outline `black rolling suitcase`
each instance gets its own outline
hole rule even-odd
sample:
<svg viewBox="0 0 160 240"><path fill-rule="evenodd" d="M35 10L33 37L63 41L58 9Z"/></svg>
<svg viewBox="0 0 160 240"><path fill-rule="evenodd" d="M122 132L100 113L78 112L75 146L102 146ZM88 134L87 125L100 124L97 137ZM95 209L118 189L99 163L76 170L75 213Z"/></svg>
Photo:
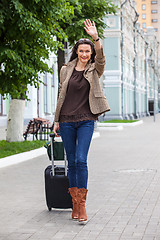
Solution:
<svg viewBox="0 0 160 240"><path fill-rule="evenodd" d="M72 208L72 200L70 194L68 190L69 186L69 180L67 175L68 171L67 166L67 162L66 155L64 149L62 140L61 142L59 142L54 140L55 135L54 134L50 134L51 140L51 145L48 145L47 150L49 157L52 161L52 165L48 166L45 170L45 184L46 202L49 212L53 208L62 208L60 209ZM55 165L55 161L57 161L58 160L64 161L64 166L61 166Z"/></svg>

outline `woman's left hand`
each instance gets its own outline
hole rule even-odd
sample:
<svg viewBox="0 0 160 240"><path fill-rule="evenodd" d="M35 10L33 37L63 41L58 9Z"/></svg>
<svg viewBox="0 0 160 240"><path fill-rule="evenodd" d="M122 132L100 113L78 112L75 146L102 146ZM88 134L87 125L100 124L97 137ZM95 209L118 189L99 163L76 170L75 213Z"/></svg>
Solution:
<svg viewBox="0 0 160 240"><path fill-rule="evenodd" d="M94 21L92 22L91 23L90 19L86 19L86 21L84 21L85 27L84 28L89 35L94 39L92 40L96 40L98 37L98 35L96 27Z"/></svg>

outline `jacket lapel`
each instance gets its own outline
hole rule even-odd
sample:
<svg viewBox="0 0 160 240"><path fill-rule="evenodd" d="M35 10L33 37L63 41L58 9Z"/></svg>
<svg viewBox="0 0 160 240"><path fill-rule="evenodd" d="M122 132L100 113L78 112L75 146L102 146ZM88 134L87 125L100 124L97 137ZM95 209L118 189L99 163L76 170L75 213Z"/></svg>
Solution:
<svg viewBox="0 0 160 240"><path fill-rule="evenodd" d="M95 68L95 64L90 62L92 61L90 60L87 64L85 68L84 77L85 77L91 86L92 82L92 78L89 78L87 72L91 71Z"/></svg>
<svg viewBox="0 0 160 240"><path fill-rule="evenodd" d="M67 64L66 68L67 68L66 74L67 73L64 83L64 84L68 85L68 82L72 74L77 62L77 58Z"/></svg>

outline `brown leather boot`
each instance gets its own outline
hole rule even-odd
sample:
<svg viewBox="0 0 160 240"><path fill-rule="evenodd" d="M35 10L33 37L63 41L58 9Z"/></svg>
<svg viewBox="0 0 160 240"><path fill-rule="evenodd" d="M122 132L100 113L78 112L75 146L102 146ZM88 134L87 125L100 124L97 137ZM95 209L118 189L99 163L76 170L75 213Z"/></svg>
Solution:
<svg viewBox="0 0 160 240"><path fill-rule="evenodd" d="M78 206L77 196L78 188L76 187L71 187L73 188L69 188L69 191L72 198L73 207L72 214L72 219L73 219L77 220L78 218L78 209L79 211Z"/></svg>
<svg viewBox="0 0 160 240"><path fill-rule="evenodd" d="M80 188L79 190L78 188L78 193L77 197L79 206L79 211L78 218L79 222L83 222L87 221L87 217L85 205L86 201L86 198L88 190L84 188Z"/></svg>

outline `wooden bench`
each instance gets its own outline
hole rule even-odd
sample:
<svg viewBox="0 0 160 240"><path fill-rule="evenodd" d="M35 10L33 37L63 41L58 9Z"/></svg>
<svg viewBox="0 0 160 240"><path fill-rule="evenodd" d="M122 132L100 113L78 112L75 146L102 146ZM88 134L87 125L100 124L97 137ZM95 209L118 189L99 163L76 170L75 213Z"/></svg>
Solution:
<svg viewBox="0 0 160 240"><path fill-rule="evenodd" d="M42 130L44 131L48 129L51 131L49 132L52 132L54 127L54 121L51 125L47 125L46 127L46 125L42 126Z"/></svg>
<svg viewBox="0 0 160 240"><path fill-rule="evenodd" d="M40 118L34 118L34 122L35 122L39 124L40 124L40 129L39 133L40 135L40 139L41 141L43 137L43 140L48 140L49 138L49 131L48 131L50 128L50 123L48 119Z"/></svg>
<svg viewBox="0 0 160 240"><path fill-rule="evenodd" d="M33 139L34 141L34 136L35 136L37 140L38 140L38 139L37 135L39 130L40 130L40 124L35 122L34 120L30 120L29 122L26 130L23 134L24 139L27 140L27 136L30 134L33 134Z"/></svg>

